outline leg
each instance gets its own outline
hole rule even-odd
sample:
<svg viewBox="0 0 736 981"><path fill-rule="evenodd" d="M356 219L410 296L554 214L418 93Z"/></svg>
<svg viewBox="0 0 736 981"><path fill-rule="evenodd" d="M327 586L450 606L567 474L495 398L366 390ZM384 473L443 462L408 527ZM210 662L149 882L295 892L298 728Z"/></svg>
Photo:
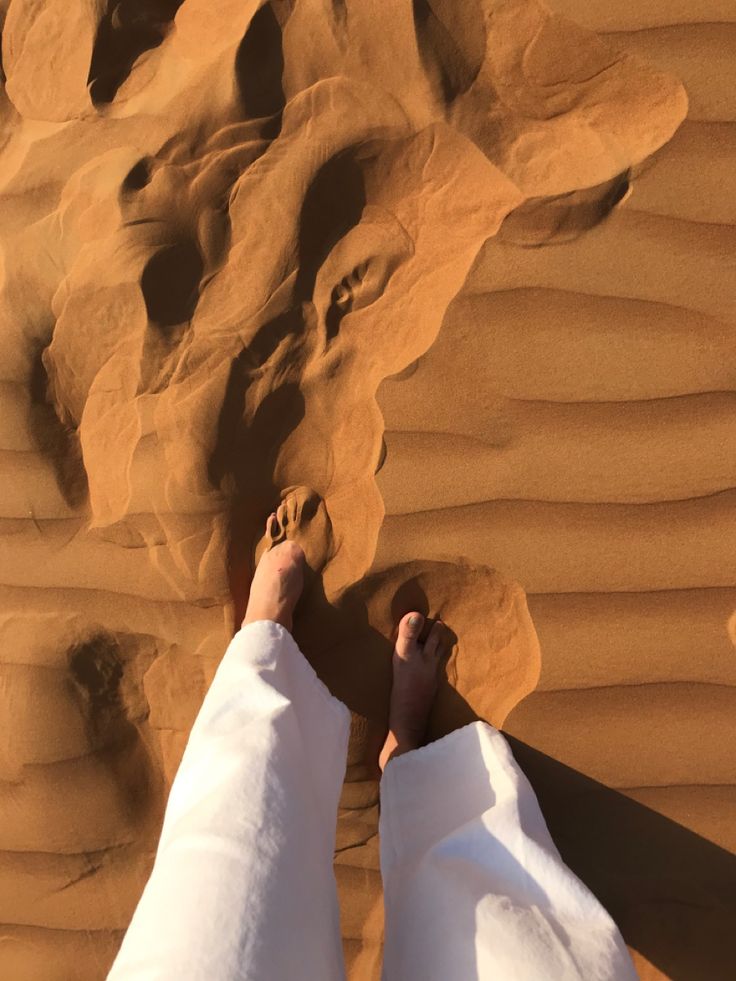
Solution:
<svg viewBox="0 0 736 981"><path fill-rule="evenodd" d="M426 721L433 695L428 673L440 663L438 638L419 644L417 627L402 619L394 662L394 682L402 697L392 697L389 738L380 759L382 768L380 833L385 912L384 978L388 981L443 981L448 977L524 981L635 981L636 974L618 929L598 901L563 863L552 841L531 786L515 762L504 736L484 722L475 722L423 748L415 733Z"/></svg>
<svg viewBox="0 0 736 981"><path fill-rule="evenodd" d="M288 630L294 605L302 589L304 556L299 546L289 540L265 552L256 570L244 623L226 652L196 720L170 794L154 867L110 975L110 979L220 981L238 978L259 981L293 978L326 981L344 978L336 887L332 868L338 800L344 775L350 717L347 708L329 694L297 647Z"/></svg>

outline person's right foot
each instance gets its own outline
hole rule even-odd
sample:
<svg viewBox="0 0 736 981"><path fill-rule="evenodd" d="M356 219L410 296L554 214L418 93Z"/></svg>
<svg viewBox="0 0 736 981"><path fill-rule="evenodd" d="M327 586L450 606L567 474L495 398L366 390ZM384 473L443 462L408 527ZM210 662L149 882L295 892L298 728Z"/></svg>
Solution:
<svg viewBox="0 0 736 981"><path fill-rule="evenodd" d="M398 635L393 654L393 679L389 715L389 731L379 758L379 765L382 772L390 759L423 745L430 711L438 687L439 669L445 650L443 643L444 625L439 621L434 623L425 642L420 644L419 638L424 622L424 617L416 611L403 617L399 624Z"/></svg>

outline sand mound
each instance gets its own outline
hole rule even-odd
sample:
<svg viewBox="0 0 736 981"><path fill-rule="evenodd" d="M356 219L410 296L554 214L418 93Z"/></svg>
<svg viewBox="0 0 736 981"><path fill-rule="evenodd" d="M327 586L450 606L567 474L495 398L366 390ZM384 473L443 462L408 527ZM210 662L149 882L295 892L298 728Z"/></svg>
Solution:
<svg viewBox="0 0 736 981"><path fill-rule="evenodd" d="M367 4L302 0L120 3L14 0L0 4L3 85L0 89L0 426L5 485L1 517L3 738L0 749L4 977L100 978L113 957L150 866L162 807L193 718L232 629L226 545L235 532L234 568L287 487L309 487L325 502L330 561L297 630L315 665L356 714L337 864L351 976L376 978L381 930L376 843L376 783L364 759L384 718L388 665L385 634L408 602L445 617L458 635L449 682L432 723L436 734L478 713L597 780L684 822L687 765L657 771L658 754L634 751L645 735L625 685L656 683L657 732L670 734L685 704L696 714L673 752L685 761L706 707L717 729L733 681L719 624L734 608L725 554L733 435L726 325L735 294L724 273L732 237L733 86L726 84L729 25L684 24L684 5L662 0L638 21L630 4L561 4L581 28L533 0L431 1ZM653 621L669 637L687 618L721 660L694 668L682 641L659 658ZM630 939L653 964L669 971L667 940L653 942L623 899L618 906ZM695 830L711 839L731 784L699 809ZM726 785L726 750L708 750L707 781ZM620 615L645 660L603 630ZM694 114L652 165L646 161L678 131L688 106L678 73L687 80ZM588 739L586 718L612 720L605 737ZM707 17L729 19L724 4L711 0ZM687 685L673 710L671 682ZM673 591L666 607L651 590ZM589 27L618 32L603 41Z"/></svg>

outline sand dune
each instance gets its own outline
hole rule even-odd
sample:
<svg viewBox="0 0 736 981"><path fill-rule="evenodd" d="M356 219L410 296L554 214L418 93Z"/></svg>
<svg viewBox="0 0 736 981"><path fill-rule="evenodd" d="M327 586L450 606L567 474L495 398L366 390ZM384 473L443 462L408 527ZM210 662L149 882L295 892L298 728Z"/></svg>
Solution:
<svg viewBox="0 0 736 981"><path fill-rule="evenodd" d="M727 0L615 2L509 0L352 3L174 0L146 4L1 1L0 170L0 707L0 974L14 978L103 978L151 866L163 806L193 719L232 629L231 583L242 592L263 518L290 486L314 489L329 540L325 576L297 624L297 637L318 671L355 714L335 857L349 975L355 981L379 977L382 929L375 772L367 760L385 723L391 624L410 605L445 618L458 639L431 723L434 736L479 714L526 743L529 771L566 857L619 918L644 977L724 977L733 802L734 568L734 162L736 149L732 46L736 16Z"/></svg>
<svg viewBox="0 0 736 981"><path fill-rule="evenodd" d="M584 0L556 0L551 6L558 13L573 20L579 24L600 33L621 30L630 32L653 27L707 23L736 23L736 15L729 0L704 0L695 8L686 0L650 0L644 5L634 4L629 0L611 0L606 4L589 3Z"/></svg>
<svg viewBox="0 0 736 981"><path fill-rule="evenodd" d="M687 23L641 29L635 32L611 32L606 35L607 41L641 57L664 70L675 72L686 86L689 100L689 118L694 121L707 122L726 122L736 120L736 98L733 85L736 75L732 54L736 33L736 23Z"/></svg>
<svg viewBox="0 0 736 981"><path fill-rule="evenodd" d="M494 563L524 585L541 648L541 674L535 690L507 719L506 730L546 756L532 761L550 821L571 864L584 871L630 931L642 977L728 977L729 950L724 925L733 914L733 775L732 722L735 661L728 627L736 601L729 560L736 534L730 519L734 373L732 346L734 284L732 195L728 194L733 166L729 23L689 23L694 19L729 20L733 11L680 11L676 3L595 7L562 3L555 7L608 34L605 38L683 77L690 99L689 120L633 178L630 194L605 223L576 238L542 207L485 244L432 349L407 371L383 383L378 397L386 422L386 461L378 477L387 509L375 560L379 566L395 554L496 556ZM656 842L675 839L684 870L664 885L658 871L668 852ZM561 761L586 777L562 791L566 776L545 759ZM685 948L697 936L709 954L689 957ZM602 868L601 851L617 852L619 867ZM612 816L627 832L638 848L624 848ZM584 829L585 821L599 826L595 846ZM643 882L657 893L643 900ZM684 912L696 892L699 908Z"/></svg>

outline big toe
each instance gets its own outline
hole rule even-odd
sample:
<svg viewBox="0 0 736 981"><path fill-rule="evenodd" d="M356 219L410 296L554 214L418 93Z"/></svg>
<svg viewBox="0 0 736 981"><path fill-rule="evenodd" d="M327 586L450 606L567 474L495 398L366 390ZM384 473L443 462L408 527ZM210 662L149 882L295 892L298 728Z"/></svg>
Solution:
<svg viewBox="0 0 736 981"><path fill-rule="evenodd" d="M419 651L419 638L424 622L424 617L419 613L415 611L407 614L401 619L398 629L398 635L395 647L398 655L403 658L409 658L415 653Z"/></svg>

